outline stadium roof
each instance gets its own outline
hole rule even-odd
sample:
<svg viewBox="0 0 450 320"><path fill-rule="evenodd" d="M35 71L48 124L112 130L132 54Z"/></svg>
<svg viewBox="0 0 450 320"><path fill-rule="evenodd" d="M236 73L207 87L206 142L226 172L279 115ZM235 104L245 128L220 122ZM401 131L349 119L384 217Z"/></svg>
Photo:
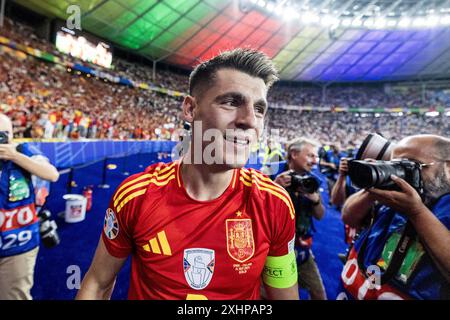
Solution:
<svg viewBox="0 0 450 320"><path fill-rule="evenodd" d="M273 58L281 72L281 78L285 80L337 82L406 80L446 78L450 77L450 0L406 0L389 1L373 0L158 0L15 0L20 4L46 16L66 19L69 15L66 11L69 5L79 5L81 12L81 23L83 29L148 58L188 68L222 50L240 46L248 46L260 49ZM417 24L401 24L398 19L418 18ZM437 24L436 17L444 21L445 25Z"/></svg>

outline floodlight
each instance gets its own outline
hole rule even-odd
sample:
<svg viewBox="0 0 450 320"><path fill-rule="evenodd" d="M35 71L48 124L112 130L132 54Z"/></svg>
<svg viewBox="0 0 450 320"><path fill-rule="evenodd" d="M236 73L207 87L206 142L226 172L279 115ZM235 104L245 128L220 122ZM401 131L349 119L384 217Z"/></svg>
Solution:
<svg viewBox="0 0 450 320"><path fill-rule="evenodd" d="M398 27L403 28L408 28L411 24L411 19L407 17L403 17L403 19L402 17L398 23Z"/></svg>

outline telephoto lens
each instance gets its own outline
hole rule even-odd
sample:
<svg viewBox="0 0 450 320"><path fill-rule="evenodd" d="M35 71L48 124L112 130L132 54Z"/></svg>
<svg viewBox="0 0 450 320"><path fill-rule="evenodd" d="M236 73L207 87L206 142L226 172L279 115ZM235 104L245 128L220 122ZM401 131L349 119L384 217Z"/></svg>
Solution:
<svg viewBox="0 0 450 320"><path fill-rule="evenodd" d="M353 184L360 189L372 187L387 190L397 190L399 189L395 182L391 179L391 175L395 175L403 179L421 194L423 191L423 185L421 175L420 165L413 161L406 159L397 159L399 160L385 161L376 161L372 162L360 160L350 160L348 163L348 174Z"/></svg>
<svg viewBox="0 0 450 320"><path fill-rule="evenodd" d="M357 153L354 159L361 160L369 159L382 160L386 160L384 161L390 160L393 148L393 144L389 141L383 137L375 133L372 133L367 136L359 148Z"/></svg>
<svg viewBox="0 0 450 320"><path fill-rule="evenodd" d="M56 230L57 230L57 226L55 221L51 220L51 212L48 210L42 210L38 215L40 223L40 234L41 240L45 247L50 248L54 247L60 243L60 239L58 234Z"/></svg>

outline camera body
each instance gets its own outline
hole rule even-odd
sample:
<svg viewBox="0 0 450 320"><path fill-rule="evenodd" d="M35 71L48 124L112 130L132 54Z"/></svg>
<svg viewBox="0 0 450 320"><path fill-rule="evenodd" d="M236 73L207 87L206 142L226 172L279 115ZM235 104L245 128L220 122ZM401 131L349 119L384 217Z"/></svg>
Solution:
<svg viewBox="0 0 450 320"><path fill-rule="evenodd" d="M406 159L394 159L389 161L380 160L372 162L361 160L350 160L348 164L349 170L348 172L350 179L354 185L360 188L370 188L372 187L387 190L399 190L398 186L395 183L390 177L391 175L395 175L405 180L409 184L421 195L423 194L423 183L421 173L421 167L419 163Z"/></svg>
<svg viewBox="0 0 450 320"><path fill-rule="evenodd" d="M0 131L0 144L8 144L9 142L9 133L6 131Z"/></svg>
<svg viewBox="0 0 450 320"><path fill-rule="evenodd" d="M319 190L320 184L317 178L312 175L307 174L303 175L299 174L295 172L288 173L291 177L291 188L295 190L299 189L303 192L308 194L317 192Z"/></svg>
<svg viewBox="0 0 450 320"><path fill-rule="evenodd" d="M39 229L41 240L45 247L50 248L54 247L60 243L59 235L56 230L57 230L57 226L55 221L51 219L51 212L48 210L41 210L38 215L40 225Z"/></svg>

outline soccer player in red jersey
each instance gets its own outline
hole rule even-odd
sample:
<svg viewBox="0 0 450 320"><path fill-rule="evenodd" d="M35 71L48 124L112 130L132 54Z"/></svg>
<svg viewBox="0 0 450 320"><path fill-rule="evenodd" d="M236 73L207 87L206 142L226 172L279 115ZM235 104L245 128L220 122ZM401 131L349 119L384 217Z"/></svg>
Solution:
<svg viewBox="0 0 450 320"><path fill-rule="evenodd" d="M122 183L115 192L106 213L104 229L91 266L84 279L77 295L77 299L107 299L111 296L116 276L129 255L133 257L128 299L260 299L261 279L264 284L266 296L270 299L298 299L297 274L294 249L295 219L293 206L289 196L284 189L256 170L243 168L249 156L250 145L257 141L263 129L267 105L267 91L277 78L277 72L269 58L260 52L248 49L237 49L223 53L197 66L190 76L190 93L183 101L183 118L192 124L192 141L184 156L179 160L166 164L159 163L148 167L144 172L131 176Z"/></svg>

